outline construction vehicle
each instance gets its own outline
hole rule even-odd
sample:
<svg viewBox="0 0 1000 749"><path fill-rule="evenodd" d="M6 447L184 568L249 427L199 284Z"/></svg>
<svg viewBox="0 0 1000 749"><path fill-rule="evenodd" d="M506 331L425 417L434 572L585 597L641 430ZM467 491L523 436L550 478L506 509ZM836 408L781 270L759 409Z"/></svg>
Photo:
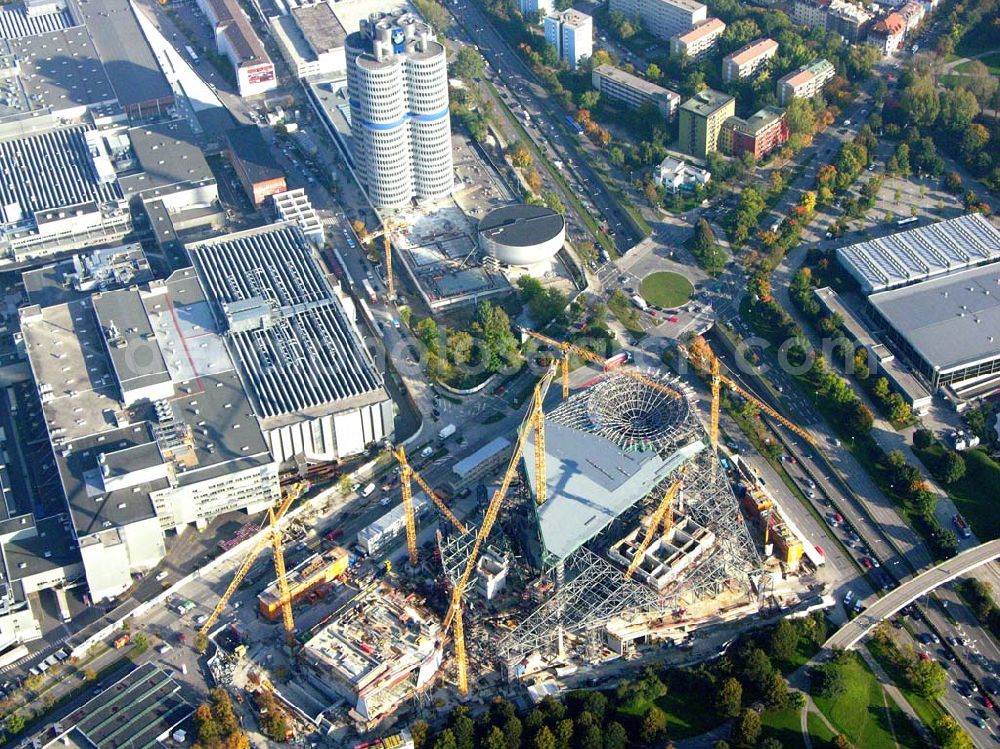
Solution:
<svg viewBox="0 0 1000 749"><path fill-rule="evenodd" d="M721 374L721 366L718 358L706 343L706 349L710 358L709 362L711 382L711 392L712 398L710 420L710 442L713 450L717 451L719 438L719 418L721 385L725 384L728 388L739 395L808 443L815 446L816 442L812 435L783 416L770 406L743 388L730 378Z"/></svg>
<svg viewBox="0 0 1000 749"><path fill-rule="evenodd" d="M680 393L658 381L648 377L635 370L620 367L622 362L616 362L609 366L607 362L612 362L614 358L606 359L589 350L571 343L557 341L536 331L525 328L520 328L522 333L562 352L561 369L562 394L564 399L569 396L569 355L575 355L584 360L601 366L603 370L608 371L613 369L617 375L625 376L654 389L676 398L682 397Z"/></svg>
<svg viewBox="0 0 1000 749"><path fill-rule="evenodd" d="M267 520L261 524L257 541L249 552L224 593L207 619L199 630L200 635L206 636L253 565L264 546L271 542L273 557L280 595L284 626L289 646L295 643L292 607L282 548L282 536L279 524L292 503L309 489L309 482L297 482L287 489L281 501L268 509Z"/></svg>
<svg viewBox="0 0 1000 749"><path fill-rule="evenodd" d="M465 527L419 474L409 463L404 449L401 445L394 451L394 455L399 463L403 505L405 514L407 546L410 564L415 565L418 560L416 536L416 521L412 495L412 480L416 481L421 488L435 504L444 516L462 533L467 532Z"/></svg>
<svg viewBox="0 0 1000 749"><path fill-rule="evenodd" d="M465 698L469 692L462 606L464 592L477 563L480 549L492 530L511 483L515 475L529 435L533 429L535 433L535 452L536 490L541 504L545 500L544 416L542 406L546 394L555 374L555 367L548 370L535 387L531 403L520 428L520 434L500 484L490 501L485 512L467 561L459 580L452 589L449 606L443 624L443 632L452 629L455 646L458 694Z"/></svg>

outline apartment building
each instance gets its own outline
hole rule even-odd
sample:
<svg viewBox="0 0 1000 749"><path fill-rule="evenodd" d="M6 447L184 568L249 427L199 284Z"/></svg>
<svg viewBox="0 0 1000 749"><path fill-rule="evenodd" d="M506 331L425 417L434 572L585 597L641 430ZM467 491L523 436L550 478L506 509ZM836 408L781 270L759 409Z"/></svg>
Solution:
<svg viewBox="0 0 1000 749"><path fill-rule="evenodd" d="M776 55L779 45L774 39L764 38L755 41L726 56L722 64L723 81L727 83L752 76L764 67L770 59Z"/></svg>
<svg viewBox="0 0 1000 749"><path fill-rule="evenodd" d="M868 42L878 47L884 55L889 56L898 51L902 46L906 31L906 21L900 13L892 12L875 22L868 33Z"/></svg>
<svg viewBox="0 0 1000 749"><path fill-rule="evenodd" d="M777 84L779 103L784 107L795 98L809 98L821 92L824 85L835 76L834 65L825 59L821 59L788 74L780 79Z"/></svg>
<svg viewBox="0 0 1000 749"><path fill-rule="evenodd" d="M705 89L681 105L679 116L679 135L678 146L681 151L702 159L709 153L719 150L720 137L724 122L735 115L735 97L710 89Z"/></svg>
<svg viewBox="0 0 1000 749"><path fill-rule="evenodd" d="M527 16L538 13L544 16L554 10L553 0L518 0L518 8L522 15Z"/></svg>
<svg viewBox="0 0 1000 749"><path fill-rule="evenodd" d="M707 7L696 0L610 0L609 11L620 12L628 18L639 18L645 31L658 38L666 41L675 35L684 33L707 20Z"/></svg>
<svg viewBox="0 0 1000 749"><path fill-rule="evenodd" d="M596 67L592 72L592 86L604 96L623 103L631 109L639 109L648 103L653 104L668 121L675 118L682 99L679 94L635 75L626 72L611 65L606 64Z"/></svg>
<svg viewBox="0 0 1000 749"><path fill-rule="evenodd" d="M721 19L711 18L687 32L671 37L670 44L671 55L677 57L684 56L696 60L700 60L707 56L716 46L720 37L725 30L726 25Z"/></svg>
<svg viewBox="0 0 1000 749"><path fill-rule="evenodd" d="M830 4L831 0L796 0L793 4L791 18L795 24L811 28L824 29L826 28L827 11Z"/></svg>
<svg viewBox="0 0 1000 749"><path fill-rule="evenodd" d="M564 11L553 11L544 17L544 30L546 42L555 47L561 60L565 60L574 71L582 60L590 57L593 51L593 20L591 16L572 9Z"/></svg>
<svg viewBox="0 0 1000 749"><path fill-rule="evenodd" d="M728 154L738 157L749 152L756 161L767 156L788 140L790 134L786 116L783 110L769 106L763 108L748 118L731 117L724 122L721 138L721 149Z"/></svg>
<svg viewBox="0 0 1000 749"><path fill-rule="evenodd" d="M857 43L863 39L871 23L876 15L862 5L846 0L831 0L827 13L826 30L837 33L850 43Z"/></svg>

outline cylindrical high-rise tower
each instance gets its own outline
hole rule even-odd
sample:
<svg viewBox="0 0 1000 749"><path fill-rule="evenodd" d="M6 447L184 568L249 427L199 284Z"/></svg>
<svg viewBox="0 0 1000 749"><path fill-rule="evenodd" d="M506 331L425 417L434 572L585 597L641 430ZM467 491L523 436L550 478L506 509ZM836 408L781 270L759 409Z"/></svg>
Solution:
<svg viewBox="0 0 1000 749"><path fill-rule="evenodd" d="M374 205L388 207L404 205L415 198L419 200L439 198L451 194L454 177L452 159L446 52L428 25L411 14L389 15L381 14L362 21L358 32L352 33L346 41L348 83L351 111L352 145L356 168Z"/></svg>

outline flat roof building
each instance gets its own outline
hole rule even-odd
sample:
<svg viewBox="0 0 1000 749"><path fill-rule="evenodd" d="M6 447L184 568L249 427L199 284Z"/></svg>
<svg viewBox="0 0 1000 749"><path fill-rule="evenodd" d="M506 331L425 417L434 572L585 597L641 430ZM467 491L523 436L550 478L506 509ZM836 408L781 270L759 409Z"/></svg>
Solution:
<svg viewBox="0 0 1000 749"><path fill-rule="evenodd" d="M299 78L346 72L345 44L347 33L329 2L325 0L288 0L289 15L276 15L269 19L274 37L278 42L286 59Z"/></svg>
<svg viewBox="0 0 1000 749"><path fill-rule="evenodd" d="M236 74L238 91L241 97L255 96L274 89L278 84L275 68L255 30L237 0L197 0L198 6L213 26L217 51L228 58Z"/></svg>
<svg viewBox="0 0 1000 749"><path fill-rule="evenodd" d="M189 267L145 286L101 292L85 298L44 308L34 305L21 309L21 328L61 486L80 551L93 602L118 595L132 584L131 573L148 571L165 556L164 532L203 523L219 513L242 509L257 511L274 503L280 495L277 468L212 316L195 270Z"/></svg>
<svg viewBox="0 0 1000 749"><path fill-rule="evenodd" d="M766 65L769 60L777 54L779 44L774 39L764 38L755 41L726 56L722 64L723 81L727 83L744 78L752 76Z"/></svg>
<svg viewBox="0 0 1000 749"><path fill-rule="evenodd" d="M673 36L670 40L670 54L676 57L685 56L694 60L700 60L707 56L715 47L726 28L726 24L721 19L711 18L700 23L691 30Z"/></svg>
<svg viewBox="0 0 1000 749"><path fill-rule="evenodd" d="M131 222L127 204L118 181L114 163L123 150L115 145L118 140L112 133L98 131L89 126L74 124L52 128L0 140L0 163L4 163L5 179L0 182L0 263L19 263L35 261L60 250L118 241L131 229Z"/></svg>
<svg viewBox="0 0 1000 749"><path fill-rule="evenodd" d="M123 747L151 747L164 745L174 728L193 715L194 707L181 696L179 684L165 671L151 662L139 666L58 723L66 729L45 745L43 749L119 749Z"/></svg>
<svg viewBox="0 0 1000 749"><path fill-rule="evenodd" d="M648 103L656 107L666 120L674 120L681 102L680 94L608 64L602 64L593 69L591 77L593 87L606 97L622 102L631 109L639 109Z"/></svg>
<svg viewBox="0 0 1000 749"><path fill-rule="evenodd" d="M132 119L162 115L174 100L174 93L158 64L150 46L142 31L129 0L72 0L74 13L85 24L107 73L119 103Z"/></svg>
<svg viewBox="0 0 1000 749"><path fill-rule="evenodd" d="M827 59L821 59L788 74L780 79L777 83L779 102L782 106L786 106L795 98L810 98L821 92L825 84L835 76L834 66Z"/></svg>
<svg viewBox="0 0 1000 749"><path fill-rule="evenodd" d="M640 18L643 30L667 42L673 35L685 33L707 19L707 6L695 0L610 0L610 11L619 12L628 18Z"/></svg>
<svg viewBox="0 0 1000 749"><path fill-rule="evenodd" d="M282 222L291 221L297 223L306 238L317 248L323 245L325 237L323 224L308 197L303 187L274 194L271 198L278 221Z"/></svg>
<svg viewBox="0 0 1000 749"><path fill-rule="evenodd" d="M858 43L864 36L871 22L875 18L875 14L860 4L856 4L847 0L831 0L827 11L826 26L827 31L838 33L849 43Z"/></svg>
<svg viewBox="0 0 1000 749"><path fill-rule="evenodd" d="M226 134L229 158L246 193L256 207L260 207L269 196L285 191L287 187L284 174L256 125L245 125L231 130Z"/></svg>
<svg viewBox="0 0 1000 749"><path fill-rule="evenodd" d="M673 194L679 191L687 191L694 190L699 186L707 185L711 178L710 172L687 163L680 159L668 155L658 166L654 175L655 182L669 193Z"/></svg>
<svg viewBox="0 0 1000 749"><path fill-rule="evenodd" d="M573 9L561 11L552 11L543 18L546 42L555 47L560 59L566 61L571 69L576 70L581 61L591 56L593 49L593 20L591 16Z"/></svg>
<svg viewBox="0 0 1000 749"><path fill-rule="evenodd" d="M188 247L213 302L212 308L275 458L283 464L300 456L313 461L339 460L361 453L370 445L392 439L394 412L382 379L352 319L348 316L298 225L288 222L214 238Z"/></svg>
<svg viewBox="0 0 1000 749"><path fill-rule="evenodd" d="M0 55L13 59L13 69L9 71L0 104L0 119L20 119L45 113L62 120L82 118L89 110L98 119L120 113L117 96L90 36L84 27L76 26L0 42Z"/></svg>
<svg viewBox="0 0 1000 749"><path fill-rule="evenodd" d="M29 304L46 307L78 300L96 291L107 291L147 283L154 278L148 261L140 243L107 248L97 248L87 252L78 253L65 260L22 273L22 279Z"/></svg>
<svg viewBox="0 0 1000 749"><path fill-rule="evenodd" d="M735 98L730 95L710 89L704 89L681 105L679 119L679 132L678 149L702 160L710 153L718 150L724 122L735 114Z"/></svg>
<svg viewBox="0 0 1000 749"><path fill-rule="evenodd" d="M932 278L916 284L874 294L867 299L877 320L883 324L892 341L904 353L933 392L946 385L955 387L963 383L996 377L1000 372L1000 263L990 264Z"/></svg>
<svg viewBox="0 0 1000 749"><path fill-rule="evenodd" d="M731 117L725 121L721 138L723 151L731 155L738 157L745 153L749 153L757 160L764 158L788 140L790 133L784 110L769 106L763 108L748 118Z"/></svg>
<svg viewBox="0 0 1000 749"><path fill-rule="evenodd" d="M48 33L76 25L70 12L63 0L57 0L40 8L34 3L30 9L23 0L0 5L0 39L14 39Z"/></svg>
<svg viewBox="0 0 1000 749"><path fill-rule="evenodd" d="M865 295L919 282L934 277L971 267L1000 261L1000 231L986 218L979 214L969 214L837 249L837 256L841 263L860 285Z"/></svg>

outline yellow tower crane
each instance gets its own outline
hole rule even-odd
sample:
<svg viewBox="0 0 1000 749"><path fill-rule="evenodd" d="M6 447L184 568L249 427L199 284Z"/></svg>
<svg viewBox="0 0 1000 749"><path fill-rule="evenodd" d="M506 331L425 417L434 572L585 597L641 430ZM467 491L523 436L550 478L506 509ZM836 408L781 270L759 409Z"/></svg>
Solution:
<svg viewBox="0 0 1000 749"><path fill-rule="evenodd" d="M290 645L294 643L294 622L282 547L282 536L279 524L292 503L309 488L308 482L298 482L289 487L281 501L276 505L268 508L267 526L262 523L260 537L246 556L223 595L217 603L213 611L199 630L199 634L206 636L218 619L228 602L250 570L265 545L271 543L286 637Z"/></svg>
<svg viewBox="0 0 1000 749"><path fill-rule="evenodd" d="M571 343L558 341L531 329L521 328L523 333L551 347L556 348L562 351L561 367L563 398L568 397L569 393L569 355L574 354L587 361L604 366L605 360L597 354L589 350ZM680 393L676 390L667 386L632 369L616 370L616 374L620 374L673 397L681 397Z"/></svg>
<svg viewBox="0 0 1000 749"><path fill-rule="evenodd" d="M463 594L477 562L481 546L489 536L511 483L517 472L517 465L523 454L529 433L534 429L536 433L536 490L544 496L545 470L544 450L538 451L538 428L543 418L542 404L546 393L555 373L555 368L550 368L535 387L531 404L523 422L517 442L500 485L489 502L465 567L457 584L452 588L449 606L443 625L444 631L452 629L455 642L458 689L460 696L468 696L468 671L461 606Z"/></svg>
<svg viewBox="0 0 1000 749"><path fill-rule="evenodd" d="M412 499L412 483L414 479L442 513L461 533L465 533L467 529L458 519L420 475L409 463L404 448L400 445L393 453L399 464L406 529L407 546L410 564L415 565L418 560L418 555L416 539L416 524L415 511Z"/></svg>
<svg viewBox="0 0 1000 749"><path fill-rule="evenodd" d="M645 534L639 546L636 550L629 567L625 574L625 579L630 579L640 564L643 556L653 539L662 522L664 534L669 533L673 526L673 516L672 505L681 487L681 481L677 480L671 484L651 517Z"/></svg>
<svg viewBox="0 0 1000 749"><path fill-rule="evenodd" d="M816 441L811 434L780 414L773 408L754 395L743 388L730 378L722 374L719 360L709 347L709 355L711 359L712 397L710 424L711 422L710 435L713 449L717 449L720 402L720 384L725 385L792 432L810 444L816 446Z"/></svg>

